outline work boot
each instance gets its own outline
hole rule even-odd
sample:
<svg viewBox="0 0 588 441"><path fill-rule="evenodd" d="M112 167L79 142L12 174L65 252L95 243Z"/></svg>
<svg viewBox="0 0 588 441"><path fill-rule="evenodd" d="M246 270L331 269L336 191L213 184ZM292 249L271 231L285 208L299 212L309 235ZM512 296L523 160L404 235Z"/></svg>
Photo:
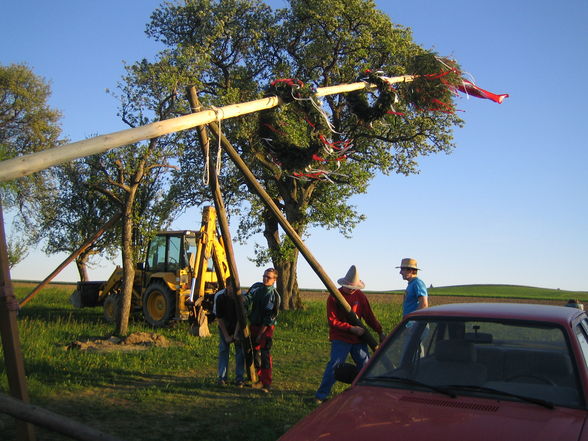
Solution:
<svg viewBox="0 0 588 441"><path fill-rule="evenodd" d="M262 389L264 386L262 382L261 381L257 381L259 382L252 383L251 387L255 389Z"/></svg>

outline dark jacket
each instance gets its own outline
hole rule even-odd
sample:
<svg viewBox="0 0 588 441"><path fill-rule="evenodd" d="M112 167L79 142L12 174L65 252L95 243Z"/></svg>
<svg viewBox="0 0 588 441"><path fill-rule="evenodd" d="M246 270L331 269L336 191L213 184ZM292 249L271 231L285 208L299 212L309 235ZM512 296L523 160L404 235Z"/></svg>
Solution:
<svg viewBox="0 0 588 441"><path fill-rule="evenodd" d="M243 296L250 324L256 326L269 326L275 324L281 301L281 297L274 286L265 286L262 282L257 282L249 289L248 293Z"/></svg>

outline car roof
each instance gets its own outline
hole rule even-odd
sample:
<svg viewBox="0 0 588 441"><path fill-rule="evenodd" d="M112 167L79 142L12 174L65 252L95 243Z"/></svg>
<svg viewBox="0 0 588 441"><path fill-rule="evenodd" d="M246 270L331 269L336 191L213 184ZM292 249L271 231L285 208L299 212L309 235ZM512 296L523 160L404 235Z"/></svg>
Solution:
<svg viewBox="0 0 588 441"><path fill-rule="evenodd" d="M439 316L448 317L488 318L493 319L512 319L551 322L562 324L570 323L577 317L584 314L584 311L576 308L561 306L518 303L460 303L456 304L448 304L436 306L415 311L406 317L435 317Z"/></svg>

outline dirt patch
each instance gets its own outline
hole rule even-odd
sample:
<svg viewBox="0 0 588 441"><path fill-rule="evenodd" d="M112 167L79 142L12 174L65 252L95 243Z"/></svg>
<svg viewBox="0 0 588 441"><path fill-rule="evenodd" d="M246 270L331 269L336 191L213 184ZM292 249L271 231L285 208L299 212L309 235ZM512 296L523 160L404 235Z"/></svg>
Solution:
<svg viewBox="0 0 588 441"><path fill-rule="evenodd" d="M137 332L123 338L113 336L104 338L93 339L84 341L75 341L66 346L64 350L76 350L94 352L132 351L143 350L153 347L168 347L173 344L164 336L153 333L141 332Z"/></svg>

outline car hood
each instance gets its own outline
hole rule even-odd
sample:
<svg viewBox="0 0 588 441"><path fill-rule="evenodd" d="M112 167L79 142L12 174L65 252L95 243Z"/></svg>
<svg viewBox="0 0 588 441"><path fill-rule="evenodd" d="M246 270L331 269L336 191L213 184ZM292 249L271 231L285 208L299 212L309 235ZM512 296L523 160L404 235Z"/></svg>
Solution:
<svg viewBox="0 0 588 441"><path fill-rule="evenodd" d="M330 440L345 441L371 440L376 441L413 441L418 440L429 441L433 439L489 441L519 441L530 438L535 441L578 440L587 413L582 410L563 408L548 409L538 405L518 402L459 396L455 398L443 395L389 388L356 386L328 401L298 423L282 437L280 441Z"/></svg>

